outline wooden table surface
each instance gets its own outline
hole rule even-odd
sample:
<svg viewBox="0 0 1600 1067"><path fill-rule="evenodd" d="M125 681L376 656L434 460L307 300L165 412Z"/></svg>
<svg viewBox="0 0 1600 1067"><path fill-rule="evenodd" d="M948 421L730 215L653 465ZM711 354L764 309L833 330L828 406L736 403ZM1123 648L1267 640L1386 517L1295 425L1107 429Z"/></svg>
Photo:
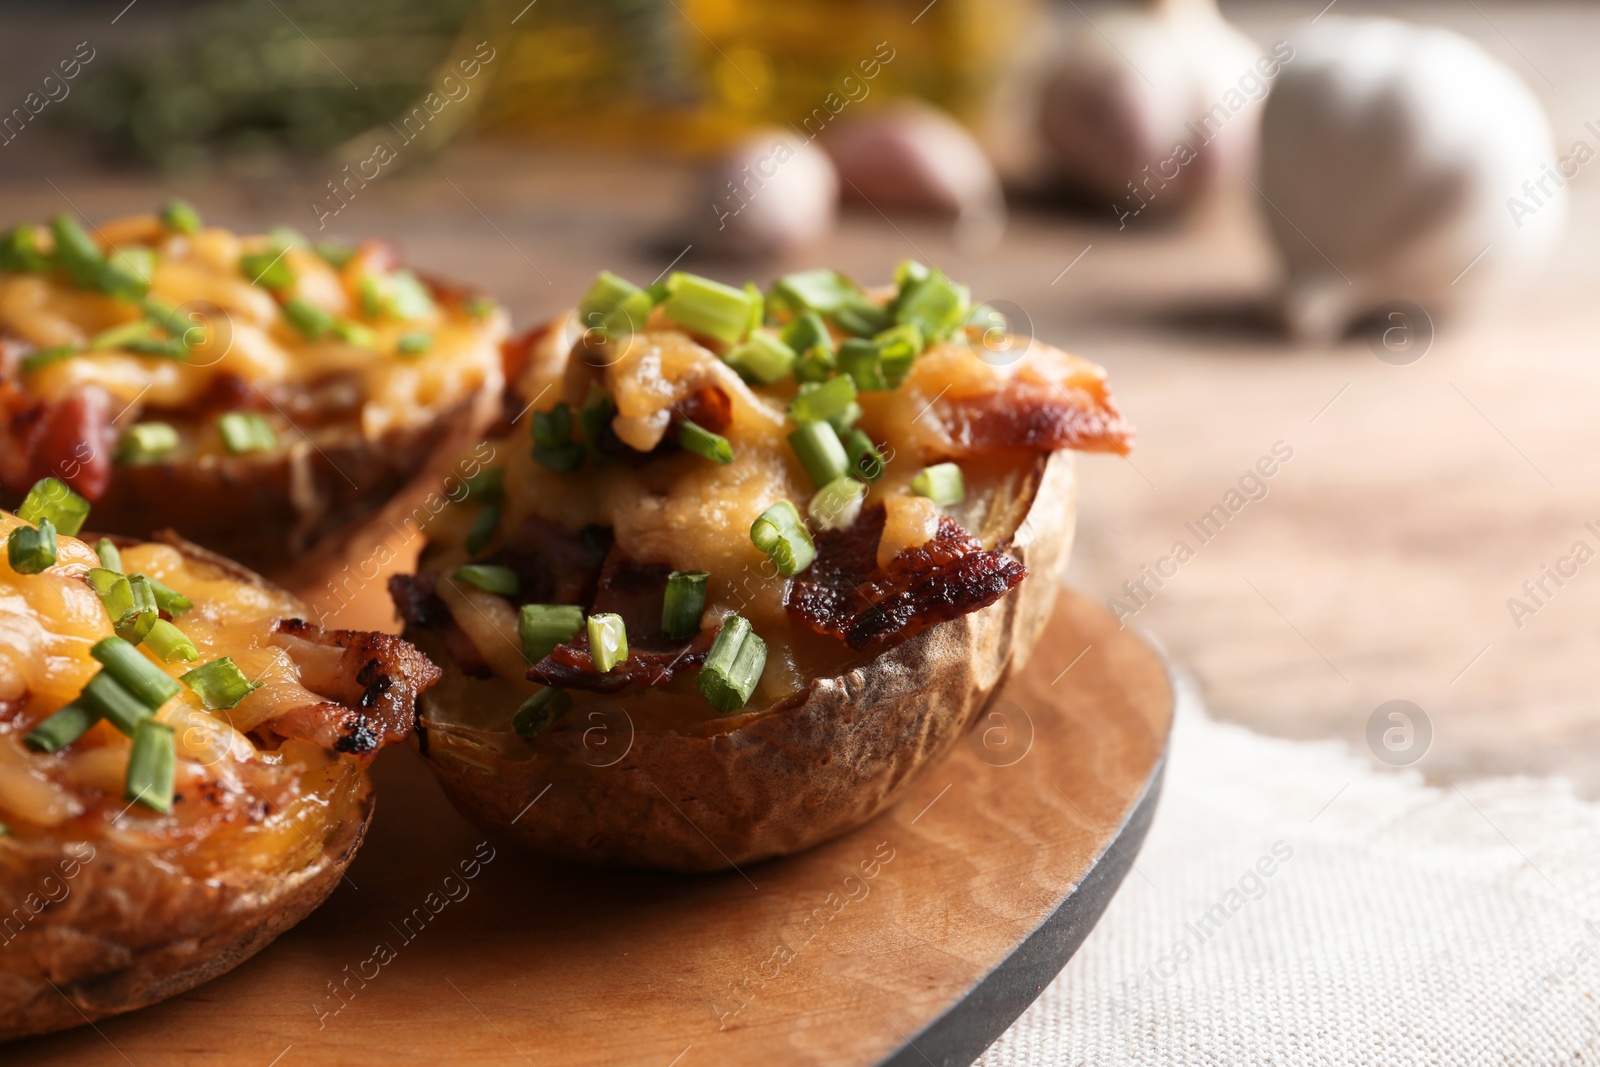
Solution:
<svg viewBox="0 0 1600 1067"><path fill-rule="evenodd" d="M1114 227L1110 210L1094 217L1020 208L999 247L982 253L959 252L942 225L856 213L824 244L798 260L747 268L761 278L799 266L831 263L866 279L885 278L900 258L915 255L1026 311L1038 335L1107 364L1119 399L1141 430L1132 460L1091 458L1084 466L1083 521L1071 581L1095 598L1109 598L1156 560L1277 441L1294 453L1252 503L1152 598L1135 619L1198 677L1214 714L1280 736L1341 738L1362 749L1371 712L1388 699L1412 699L1430 716L1435 740L1418 767L1436 781L1499 773L1565 773L1590 795L1600 792L1600 747L1589 744L1600 649L1600 562L1585 569L1519 630L1505 602L1580 539L1600 544L1583 524L1600 520L1600 405L1599 196L1587 170L1575 181L1567 237L1549 272L1522 293L1482 305L1470 319L1440 322L1431 351L1414 366L1385 365L1359 340L1326 350L1298 348L1254 324L1247 310L1271 291L1275 268L1254 203L1241 196L1180 225ZM510 146L458 145L429 168L376 181L329 226L338 236L393 235L416 263L493 288L524 324L569 304L599 267L645 280L666 268L686 242L669 238L673 217L697 203L683 168L619 156L532 154ZM1591 58L1600 12L1567 5L1403 4L1406 14L1459 28L1505 60L1547 103L1564 146L1600 111L1600 69ZM149 208L169 187L149 175L104 173L41 134L37 141L9 146L0 160L4 218L40 217L72 203L92 216ZM330 175L311 170L292 179L179 185L210 217L234 226L315 225L307 203ZM1228 12L1263 42L1322 5L1227 5ZM699 262L692 251L681 264L733 276L747 267ZM1377 10L1346 0L1334 15Z"/></svg>

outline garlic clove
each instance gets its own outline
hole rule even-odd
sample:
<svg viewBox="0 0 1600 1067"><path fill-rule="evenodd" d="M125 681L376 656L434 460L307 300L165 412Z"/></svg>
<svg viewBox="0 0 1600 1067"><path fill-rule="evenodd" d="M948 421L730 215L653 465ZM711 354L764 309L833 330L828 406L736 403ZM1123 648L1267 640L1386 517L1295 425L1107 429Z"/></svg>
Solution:
<svg viewBox="0 0 1600 1067"><path fill-rule="evenodd" d="M690 236L703 251L722 255L753 257L774 256L797 251L814 243L831 230L836 220L840 180L832 162L820 148L792 133L775 129L752 131L706 167L697 198L689 214Z"/></svg>

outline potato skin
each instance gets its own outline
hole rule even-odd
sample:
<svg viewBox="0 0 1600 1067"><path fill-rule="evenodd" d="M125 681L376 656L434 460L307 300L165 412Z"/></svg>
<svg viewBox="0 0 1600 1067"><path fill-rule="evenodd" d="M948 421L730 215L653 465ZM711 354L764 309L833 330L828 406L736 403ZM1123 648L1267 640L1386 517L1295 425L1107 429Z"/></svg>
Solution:
<svg viewBox="0 0 1600 1067"><path fill-rule="evenodd" d="M71 854L66 843L25 849L15 840L0 848L0 898L27 916L26 899L57 897L17 930L16 919L6 923L0 951L0 1041L64 1029L168 999L234 968L309 914L333 891L363 839L374 809L370 781L363 775L362 792L313 864L288 874L231 873L210 881L189 877L151 860L148 855L120 850L109 841L90 843L93 853ZM73 858L78 864L72 878L61 877L62 863Z"/></svg>
<svg viewBox="0 0 1600 1067"><path fill-rule="evenodd" d="M707 736L610 728L606 749L586 745L585 728L554 730L531 747L510 733L490 733L447 723L432 711L452 685L442 684L422 699L417 739L446 793L463 814L486 831L540 852L587 861L690 871L717 870L803 850L859 826L899 799L919 772L946 755L971 726L989 696L1010 670L1023 662L1051 611L1073 540L1076 492L1074 457L1069 451L1040 458L1032 503L1004 552L1028 567L1029 575L1014 591L981 610L931 628L843 676L815 680L807 689L757 714L738 717L728 732ZM456 667L443 657L447 680ZM625 757L616 755L632 733Z"/></svg>
<svg viewBox="0 0 1600 1067"><path fill-rule="evenodd" d="M313 444L301 437L280 455L209 458L203 463L169 461L117 467L105 495L93 504L93 523L100 531L145 539L170 526L187 538L256 570L276 574L303 563L309 553L328 556L353 532L436 465L439 458L453 456L477 438L498 409L500 381L497 374L479 394L417 426L394 430L370 442L355 433L343 440Z"/></svg>

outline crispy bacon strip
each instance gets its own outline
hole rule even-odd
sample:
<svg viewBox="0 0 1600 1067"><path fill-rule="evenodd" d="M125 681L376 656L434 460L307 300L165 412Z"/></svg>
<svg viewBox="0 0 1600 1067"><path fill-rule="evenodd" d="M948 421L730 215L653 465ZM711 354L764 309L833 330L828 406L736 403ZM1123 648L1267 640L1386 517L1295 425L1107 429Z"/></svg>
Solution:
<svg viewBox="0 0 1600 1067"><path fill-rule="evenodd" d="M934 410L960 455L1003 449L1024 449L1038 453L1066 449L1126 454L1131 446L1132 428L1116 408L1100 382L1098 388L1075 385L1061 386L1013 377L999 392L981 396L939 401Z"/></svg>
<svg viewBox="0 0 1600 1067"><path fill-rule="evenodd" d="M629 658L604 674L595 670L586 633L581 634L571 643L559 646L547 656L531 666L528 671L528 679L546 685L614 694L630 685L659 686L667 684L679 671L697 668L703 664L715 636L712 631L703 631L690 641L666 642L658 641L636 644L630 635Z"/></svg>
<svg viewBox="0 0 1600 1067"><path fill-rule="evenodd" d="M282 736L306 740L340 752L370 759L381 747L406 740L414 726L418 695L441 677L441 671L416 648L393 634L350 630L323 630L298 618L279 621L272 640L287 651L300 668L303 686L330 699L324 702L292 709L263 724Z"/></svg>
<svg viewBox="0 0 1600 1067"><path fill-rule="evenodd" d="M395 574L389 578L389 592L399 614L409 627L433 633L440 637L449 656L466 675L473 677L486 678L492 676L492 669L471 639L460 627L436 591L437 575L425 572L414 575Z"/></svg>
<svg viewBox="0 0 1600 1067"><path fill-rule="evenodd" d="M13 411L0 433L0 474L7 489L17 493L25 492L35 481L48 476L56 476L90 501L98 500L110 485L114 432L111 427L112 398L99 386L85 386L58 403L40 401L19 406L20 393L5 397Z"/></svg>
<svg viewBox="0 0 1600 1067"><path fill-rule="evenodd" d="M1027 575L1025 566L1000 553L984 550L979 542L948 517L942 519L935 537L922 547L901 551L885 570L877 567L876 552L886 519L883 507L867 508L848 531L825 531L816 537L817 558L810 568L791 583L785 606L793 618L818 633L839 638L854 650L875 652L899 644L930 627L988 606L1018 584Z"/></svg>

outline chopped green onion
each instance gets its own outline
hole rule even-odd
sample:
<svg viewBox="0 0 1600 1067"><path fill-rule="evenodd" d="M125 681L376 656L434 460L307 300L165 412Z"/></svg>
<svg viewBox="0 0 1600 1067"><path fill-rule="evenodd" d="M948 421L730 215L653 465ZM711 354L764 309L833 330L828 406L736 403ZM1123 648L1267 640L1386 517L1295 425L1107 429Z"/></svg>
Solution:
<svg viewBox="0 0 1600 1067"><path fill-rule="evenodd" d="M535 662L547 656L556 646L566 642L583 628L583 612L581 607L570 605L526 604L519 609L518 623L525 659Z"/></svg>
<svg viewBox="0 0 1600 1067"><path fill-rule="evenodd" d="M797 357L795 351L770 331L758 330L751 333L747 341L729 351L724 359L745 381L759 384L772 384L788 376Z"/></svg>
<svg viewBox="0 0 1600 1067"><path fill-rule="evenodd" d="M743 287L747 300L749 311L746 333L751 333L763 325L765 314L765 298L760 288L753 282L747 281Z"/></svg>
<svg viewBox="0 0 1600 1067"><path fill-rule="evenodd" d="M101 567L90 568L86 575L86 579L101 601L113 623L134 612L134 604L131 582L119 571Z"/></svg>
<svg viewBox="0 0 1600 1067"><path fill-rule="evenodd" d="M190 638L172 623L164 619L157 619L144 640L144 644L153 650L163 662L168 663L179 661L193 661L199 658L198 650Z"/></svg>
<svg viewBox="0 0 1600 1067"><path fill-rule="evenodd" d="M465 479L466 493L465 499L493 502L503 500L505 469L497 468L486 468Z"/></svg>
<svg viewBox="0 0 1600 1067"><path fill-rule="evenodd" d="M841 376L819 383L804 383L788 409L789 417L798 424L804 424L827 421L839 414L845 412L856 399L857 391L855 382L849 376Z"/></svg>
<svg viewBox="0 0 1600 1067"><path fill-rule="evenodd" d="M734 458L731 446L726 438L710 431L689 420L684 420L679 423L677 436L679 442L686 450L718 464L730 464Z"/></svg>
<svg viewBox="0 0 1600 1067"><path fill-rule="evenodd" d="M302 298L297 297L289 300L282 306L283 315L295 329L309 340L319 340L333 331L337 322L333 315Z"/></svg>
<svg viewBox="0 0 1600 1067"><path fill-rule="evenodd" d="M312 249L322 259L336 270L342 270L354 257L357 250L353 247L342 243L329 241L314 242Z"/></svg>
<svg viewBox="0 0 1600 1067"><path fill-rule="evenodd" d="M0 236L0 272L40 272L49 268L49 261L38 241L39 229L32 225L24 224L13 227Z"/></svg>
<svg viewBox="0 0 1600 1067"><path fill-rule="evenodd" d="M55 526L47 519L41 519L37 526L20 526L13 530L7 540L7 556L11 569L18 574L37 574L56 564L58 556L58 546Z"/></svg>
<svg viewBox="0 0 1600 1067"><path fill-rule="evenodd" d="M502 512L501 506L491 504L484 507L475 518L465 541L465 547L470 555L476 556L488 545L498 526Z"/></svg>
<svg viewBox="0 0 1600 1067"><path fill-rule="evenodd" d="M851 402L847 407L831 416L826 420L841 436L851 431L865 413L859 403Z"/></svg>
<svg viewBox="0 0 1600 1067"><path fill-rule="evenodd" d="M708 701L720 713L726 714L739 710L747 704L759 681L766 662L767 650L765 642L754 633L749 622L739 615L730 615L723 622L697 678L697 685Z"/></svg>
<svg viewBox="0 0 1600 1067"><path fill-rule="evenodd" d="M160 218L164 227L177 233L192 234L198 232L203 224L196 210L187 202L178 198L171 198L161 207Z"/></svg>
<svg viewBox="0 0 1600 1067"><path fill-rule="evenodd" d="M565 690L545 687L525 700L514 715L512 721L513 730L520 736L527 738L535 736L543 731L572 705L571 697Z"/></svg>
<svg viewBox="0 0 1600 1067"><path fill-rule="evenodd" d="M822 530L844 530L854 525L861 511L867 488L862 482L847 476L842 476L823 487L813 496L808 507L808 515Z"/></svg>
<svg viewBox="0 0 1600 1067"><path fill-rule="evenodd" d="M134 644L143 641L159 617L159 608L149 579L141 574L128 577L131 608L120 617L114 620L114 629L118 637Z"/></svg>
<svg viewBox="0 0 1600 1067"><path fill-rule="evenodd" d="M142 318L97 333L88 340L87 345L88 350L102 350L123 347L130 342L148 339L154 325L149 321Z"/></svg>
<svg viewBox="0 0 1600 1067"><path fill-rule="evenodd" d="M812 311L804 311L783 329L781 339L799 355L793 369L796 376L803 381L824 381L831 375L836 365L836 361L832 337L819 314Z"/></svg>
<svg viewBox="0 0 1600 1067"><path fill-rule="evenodd" d="M812 311L827 315L861 300L863 296L853 282L832 269L816 269L787 275L778 280L773 286L774 298L797 312Z"/></svg>
<svg viewBox="0 0 1600 1067"><path fill-rule="evenodd" d="M175 757L174 732L171 727L149 720L140 723L135 733L127 771L124 799L130 802L137 802L155 811L165 814L171 811L174 794L174 771Z"/></svg>
<svg viewBox="0 0 1600 1067"><path fill-rule="evenodd" d="M654 304L650 294L609 271L601 271L593 280L578 306L578 322L586 329L599 329L614 336L628 336L643 327Z"/></svg>
<svg viewBox="0 0 1600 1067"><path fill-rule="evenodd" d="M686 638L698 633L707 596L708 572L702 571L681 572L675 571L669 575L663 604L661 626L663 633L672 638Z"/></svg>
<svg viewBox="0 0 1600 1067"><path fill-rule="evenodd" d="M172 339L156 339L152 338L129 341L123 346L125 350L141 355L173 359L181 359L188 355L189 349L187 344L182 338Z"/></svg>
<svg viewBox="0 0 1600 1067"><path fill-rule="evenodd" d="M897 388L905 379L918 356L925 348L923 335L915 325L904 324L877 334L873 340L879 351L879 367L887 388Z"/></svg>
<svg viewBox="0 0 1600 1067"><path fill-rule="evenodd" d="M816 550L793 502L783 500L771 506L752 524L750 536L753 544L767 555L782 576L791 577L804 571L815 560Z"/></svg>
<svg viewBox="0 0 1600 1067"><path fill-rule="evenodd" d="M115 270L122 270L137 278L142 287L137 293L117 293L128 299L139 299L146 289L155 267L156 255L153 249L140 246L131 246L127 248L114 250L107 263Z"/></svg>
<svg viewBox="0 0 1600 1067"><path fill-rule="evenodd" d="M846 474L848 467L848 457L835 429L828 422L811 422L803 425L788 435L788 441L817 488L828 485Z"/></svg>
<svg viewBox="0 0 1600 1067"><path fill-rule="evenodd" d="M332 327L332 333L338 339L353 346L376 350L377 336L372 329L360 323L349 320L336 320Z"/></svg>
<svg viewBox="0 0 1600 1067"><path fill-rule="evenodd" d="M48 518L60 533L67 536L75 536L81 529L90 511L90 503L74 492L64 483L53 477L46 477L33 485L15 513L25 521L36 524L41 519Z"/></svg>
<svg viewBox="0 0 1600 1067"><path fill-rule="evenodd" d="M147 267L146 257L154 255L147 250L131 250L109 260L78 223L68 215L62 214L52 219L52 230L55 237L56 259L66 270L78 286L128 300L137 300L144 296L148 288L147 272L142 272L140 267Z"/></svg>
<svg viewBox="0 0 1600 1067"><path fill-rule="evenodd" d="M857 477L869 482L875 481L882 476L885 466L885 459L873 442L870 436L857 428L845 435L844 442L852 473Z"/></svg>
<svg viewBox="0 0 1600 1067"><path fill-rule="evenodd" d="M90 648L91 655L102 664L115 680L152 710L158 709L181 690L179 684L153 664L132 643L119 637L106 637Z"/></svg>
<svg viewBox="0 0 1600 1067"><path fill-rule="evenodd" d="M739 342L750 329L753 311L759 315L759 303L753 301L750 293L693 274L674 272L667 280L668 296L663 306L663 312L666 317L690 330L729 344Z"/></svg>
<svg viewBox="0 0 1600 1067"><path fill-rule="evenodd" d="M120 574L123 569L120 552L115 543L108 538L102 536L96 544L96 552L101 564L101 568Z"/></svg>
<svg viewBox="0 0 1600 1067"><path fill-rule="evenodd" d="M309 247L309 242L304 235L291 227L280 225L273 227L267 231L265 236L278 246L288 248L292 247L299 248Z"/></svg>
<svg viewBox="0 0 1600 1067"><path fill-rule="evenodd" d="M829 317L841 329L858 338L871 337L894 324L892 313L887 309L868 302L864 297L859 302L840 308Z"/></svg>
<svg viewBox="0 0 1600 1067"><path fill-rule="evenodd" d="M473 318L479 320L486 318L497 306L493 299L485 296L474 296L465 303L465 311Z"/></svg>
<svg viewBox="0 0 1600 1067"><path fill-rule="evenodd" d="M453 573L453 577L478 589L504 596L511 596L520 592L520 582L515 572L505 566L482 564L467 564L458 567Z"/></svg>
<svg viewBox="0 0 1600 1067"><path fill-rule="evenodd" d="M859 391L881 391L889 388L882 369L880 349L873 341L860 338L853 338L846 341L839 347L837 357L840 371L851 378Z"/></svg>
<svg viewBox="0 0 1600 1067"><path fill-rule="evenodd" d="M417 355L425 353L432 347L433 339L432 335L425 332L418 331L407 333L399 337L396 343L396 349L398 353L406 355Z"/></svg>
<svg viewBox="0 0 1600 1067"><path fill-rule="evenodd" d="M616 414L616 407L607 394L598 385L591 385L590 392L578 414L579 434L586 448L591 462L601 465L611 462L611 458L600 448L605 433Z"/></svg>
<svg viewBox="0 0 1600 1067"><path fill-rule="evenodd" d="M174 427L164 422L144 422L131 425L120 440L115 459L118 464L143 464L158 461L173 451L178 443L178 436Z"/></svg>
<svg viewBox="0 0 1600 1067"><path fill-rule="evenodd" d="M931 499L937 505L946 506L960 502L965 494L962 472L956 464L947 462L924 468L912 481L911 488L914 493Z"/></svg>
<svg viewBox="0 0 1600 1067"><path fill-rule="evenodd" d="M30 354L21 361L21 370L25 373L30 373L48 365L78 354L81 350L71 345L64 345L38 350Z"/></svg>
<svg viewBox="0 0 1600 1067"><path fill-rule="evenodd" d="M158 608L170 617L177 618L193 608L191 599L153 578L144 577L152 589Z"/></svg>
<svg viewBox="0 0 1600 1067"><path fill-rule="evenodd" d="M69 703L38 724L24 739L31 748L48 753L57 752L83 735L100 719L99 714L80 698Z"/></svg>
<svg viewBox="0 0 1600 1067"><path fill-rule="evenodd" d="M921 272L904 271L900 292L892 304L896 323L914 326L921 336L931 342L946 339L962 323L968 314L970 301L965 287L953 285L942 273L922 268Z"/></svg>
<svg viewBox="0 0 1600 1067"><path fill-rule="evenodd" d="M897 265L894 275L894 282L898 290L903 291L909 286L920 283L930 275L930 268L915 260L907 259L902 261Z"/></svg>
<svg viewBox="0 0 1600 1067"><path fill-rule="evenodd" d="M532 451L533 458L542 465L559 473L572 473L581 466L586 453L583 445L573 440L557 445L535 445Z"/></svg>
<svg viewBox="0 0 1600 1067"><path fill-rule="evenodd" d="M580 467L586 454L585 446L572 440L573 421L570 408L563 400L548 412L535 411L530 421L534 441L533 458L542 465L561 473L571 473Z"/></svg>
<svg viewBox="0 0 1600 1067"><path fill-rule="evenodd" d="M224 656L187 672L180 678L201 700L204 707L209 710L224 710L232 708L261 685L248 679L229 657Z"/></svg>
<svg viewBox="0 0 1600 1067"><path fill-rule="evenodd" d="M599 673L608 673L619 663L627 660L629 653L625 623L620 615L603 613L588 616L587 627L592 662Z"/></svg>
<svg viewBox="0 0 1600 1067"><path fill-rule="evenodd" d="M139 724L154 713L154 709L119 683L109 671L101 670L95 674L85 686L78 699L99 716L108 720L120 731L129 736L133 736Z"/></svg>
<svg viewBox="0 0 1600 1067"><path fill-rule="evenodd" d="M165 350L178 345L185 353L190 346L189 337L191 332L198 332L204 340L205 328L196 323L192 317L171 306L148 296L140 304L148 320L170 335L171 341L167 342ZM160 343L143 340L127 346L132 350L139 351Z"/></svg>
<svg viewBox="0 0 1600 1067"><path fill-rule="evenodd" d="M422 319L434 314L435 306L429 290L411 271L402 269L391 272L388 277L388 293L383 305L386 312L393 317L409 321Z"/></svg>
<svg viewBox="0 0 1600 1067"><path fill-rule="evenodd" d="M239 263L240 271L251 283L270 290L280 290L294 285L297 277L286 259L287 247L275 247L270 249L242 255Z"/></svg>
<svg viewBox="0 0 1600 1067"><path fill-rule="evenodd" d="M218 428L225 446L230 453L238 454L273 450L278 444L276 431L263 415L251 412L227 412L218 419Z"/></svg>

